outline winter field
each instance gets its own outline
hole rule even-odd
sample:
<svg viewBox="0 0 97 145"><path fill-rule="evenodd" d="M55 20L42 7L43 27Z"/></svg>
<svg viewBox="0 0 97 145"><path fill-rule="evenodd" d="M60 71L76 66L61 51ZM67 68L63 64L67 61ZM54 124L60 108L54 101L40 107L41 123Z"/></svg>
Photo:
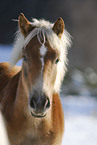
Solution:
<svg viewBox="0 0 97 145"><path fill-rule="evenodd" d="M85 95L87 96L81 95L83 96L73 96L71 95L65 96L65 94L61 93L61 99L63 107L64 112L65 124L65 130L63 138L63 142L62 145L97 145L97 98ZM11 54L12 46L8 46L0 45L0 62L6 61L10 61L9 60ZM22 63L20 62L17 64L19 65Z"/></svg>

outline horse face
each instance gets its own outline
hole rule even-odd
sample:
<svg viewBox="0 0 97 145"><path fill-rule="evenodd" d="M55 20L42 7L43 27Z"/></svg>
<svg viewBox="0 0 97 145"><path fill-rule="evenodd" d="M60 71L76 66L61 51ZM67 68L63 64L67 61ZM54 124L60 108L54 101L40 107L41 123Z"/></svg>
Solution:
<svg viewBox="0 0 97 145"><path fill-rule="evenodd" d="M29 98L29 104L31 112L32 115L38 117L44 117L47 110L49 108L52 101L52 95L54 90L53 90L56 78L57 72L57 64L59 60L60 55L59 52L51 48L51 47L48 42L42 45L40 44L36 36L30 41L30 42L24 50L23 53L23 76L26 88Z"/></svg>
<svg viewBox="0 0 97 145"><path fill-rule="evenodd" d="M40 28L39 30L43 30L45 28L48 35L47 35L44 37L44 33L41 34L43 34L43 38L41 37L42 35L40 34L39 33L40 39L38 36L37 38L37 33L30 38L32 39L26 39L28 43L23 51L23 62L22 79L25 90L27 94L28 97L29 95L29 104L32 116L37 117L44 117L46 114L46 110L51 107L52 101L52 96L56 87L54 87L56 80L59 80L58 89L60 86L61 79L60 77L59 79L57 74L62 77L63 75L60 69L60 73L57 72L59 67L57 69L57 65L60 59L60 54L56 48L52 48L56 46L55 45L51 47L52 46L48 43L51 41L53 41L50 37L50 41L48 41L48 36L51 33L48 33L49 29L52 34L52 31L55 32L54 39L55 43L58 39L58 41L57 44L63 33L64 29L64 21L60 17L54 24L50 24L49 22L42 21L40 19L40 22L36 20L34 22L36 23L31 23L27 20L23 14L20 14L19 19L19 25L21 32L24 36L25 38L31 34L31 35L33 34L29 32L34 32L35 29ZM56 41L55 41L55 37L56 37L58 36L58 38L56 38ZM60 47L60 45L57 46ZM43 43L41 42L44 41ZM45 41L44 39L45 37Z"/></svg>

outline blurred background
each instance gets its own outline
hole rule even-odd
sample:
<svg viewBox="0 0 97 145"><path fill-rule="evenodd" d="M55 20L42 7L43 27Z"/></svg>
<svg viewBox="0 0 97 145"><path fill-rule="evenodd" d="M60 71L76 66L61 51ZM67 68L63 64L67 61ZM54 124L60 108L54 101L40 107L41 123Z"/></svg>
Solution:
<svg viewBox="0 0 97 145"><path fill-rule="evenodd" d="M18 17L21 12L23 12L30 22L32 18L39 18L37 19L43 18L52 22L57 21L58 17L62 17L65 23L65 29L71 34L73 43L71 48L68 51L68 71L63 83L61 95L63 107L64 109L64 113L66 117L66 127L67 127L64 139L63 145L68 145L72 144L77 145L83 144L84 145L97 145L97 0L40 0L42 1L36 0L0 0L0 62L9 60L12 48L16 30L17 30L18 24L14 19L18 19Z"/></svg>
<svg viewBox="0 0 97 145"><path fill-rule="evenodd" d="M66 30L71 34L73 43L72 47L69 50L68 57L69 61L68 68L69 72L65 82L66 82L67 86L64 90L66 94L77 94L84 93L85 95L89 95L89 94L93 96L97 95L97 91L95 87L97 87L97 64L96 66L97 60L97 0L44 0L13 0L0 0L0 44L12 44L14 39L15 34L18 25L17 22L13 21L14 19L18 19L18 17L21 12L24 13L27 18L31 21L32 18L39 18L37 19L43 18L48 20L52 22L57 21L58 17L62 17L64 19L65 25ZM80 86L84 84L84 92L78 88L78 83ZM69 78L69 85L67 79L67 78Z"/></svg>

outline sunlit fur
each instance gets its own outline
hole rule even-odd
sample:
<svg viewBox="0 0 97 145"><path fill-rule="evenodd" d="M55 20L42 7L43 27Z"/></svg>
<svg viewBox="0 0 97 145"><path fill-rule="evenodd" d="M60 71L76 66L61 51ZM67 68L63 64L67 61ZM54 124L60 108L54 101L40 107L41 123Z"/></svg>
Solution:
<svg viewBox="0 0 97 145"><path fill-rule="evenodd" d="M34 19L30 26L34 29L28 29L29 23L22 13L19 18L19 27L21 31L18 30L14 47L11 60L11 67L9 63L0 63L0 102L1 108L0 108L6 123L6 127L8 134L9 140L11 145L61 145L62 141L62 138L64 130L64 118L63 111L59 94L60 86L66 71L67 57L67 49L70 44L70 37L68 33L64 29L64 23L61 17L53 24L43 20L37 21L39 20ZM23 62L21 67L13 66L23 57Z"/></svg>
<svg viewBox="0 0 97 145"><path fill-rule="evenodd" d="M22 50L29 42L34 36L37 36L38 39L41 44L41 37L43 36L44 41L43 43L45 44L46 39L45 39L46 37L49 43L53 49L57 49L60 53L60 61L57 66L57 74L56 81L54 87L55 92L59 92L60 90L61 83L63 79L64 75L67 70L66 66L67 64L67 48L70 47L71 43L71 41L69 33L65 30L64 31L60 39L57 35L56 35L52 29L52 28L54 24L52 24L49 22L44 20L40 20L38 21L37 19L33 19L33 22L31 22L32 25L38 27L36 28L30 32L30 34L25 38L20 31L19 29L17 32L16 39L13 50L11 60L11 64L14 65L23 57L23 52Z"/></svg>

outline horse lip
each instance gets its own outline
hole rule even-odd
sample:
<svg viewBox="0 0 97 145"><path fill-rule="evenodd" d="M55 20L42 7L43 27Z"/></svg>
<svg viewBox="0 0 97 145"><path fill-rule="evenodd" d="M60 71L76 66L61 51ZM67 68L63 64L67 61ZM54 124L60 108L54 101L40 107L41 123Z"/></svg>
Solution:
<svg viewBox="0 0 97 145"><path fill-rule="evenodd" d="M34 114L31 112L31 115L34 117L39 118L43 118L47 115L46 114L42 115L38 115Z"/></svg>

